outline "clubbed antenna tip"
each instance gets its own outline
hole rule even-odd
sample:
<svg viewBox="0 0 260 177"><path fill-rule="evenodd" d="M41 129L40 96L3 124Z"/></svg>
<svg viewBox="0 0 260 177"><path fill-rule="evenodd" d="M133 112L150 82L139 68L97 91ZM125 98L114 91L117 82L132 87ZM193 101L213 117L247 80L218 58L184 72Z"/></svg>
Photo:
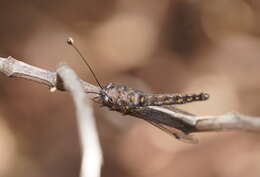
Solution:
<svg viewBox="0 0 260 177"><path fill-rule="evenodd" d="M72 45L73 45L74 41L72 37L69 37L67 40L67 44Z"/></svg>

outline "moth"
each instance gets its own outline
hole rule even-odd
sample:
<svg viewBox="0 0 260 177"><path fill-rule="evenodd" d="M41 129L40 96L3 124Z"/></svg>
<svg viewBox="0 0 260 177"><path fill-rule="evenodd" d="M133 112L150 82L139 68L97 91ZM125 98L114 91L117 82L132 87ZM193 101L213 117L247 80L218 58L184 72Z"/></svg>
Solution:
<svg viewBox="0 0 260 177"><path fill-rule="evenodd" d="M197 139L190 135L189 133L193 131L193 127L186 123L175 118L168 113L171 110L176 112L180 112L186 114L190 114L181 110L168 106L179 104L184 104L197 101L204 101L209 99L209 94L205 93L193 94L148 94L141 91L133 89L124 85L120 85L113 83L109 83L104 86L101 85L91 67L86 60L79 50L74 44L73 38L69 38L66 42L70 45L75 49L89 69L100 88L100 91L94 99L98 102L114 111L120 112L125 115L131 115L142 119L154 126L182 141L188 143L198 143Z"/></svg>

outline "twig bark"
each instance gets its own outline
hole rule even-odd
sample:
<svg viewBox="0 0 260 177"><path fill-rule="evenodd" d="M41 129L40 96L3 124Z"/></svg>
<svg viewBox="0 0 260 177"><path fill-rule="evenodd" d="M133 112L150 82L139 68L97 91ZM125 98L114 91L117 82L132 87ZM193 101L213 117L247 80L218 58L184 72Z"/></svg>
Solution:
<svg viewBox="0 0 260 177"><path fill-rule="evenodd" d="M51 88L56 88L61 91L66 91L66 89L63 84L62 80L59 80L59 76L58 78L56 72L52 72L41 68L30 65L21 61L15 59L11 57L5 58L0 57L0 72L4 74L9 77L20 78L26 79L38 83L48 86L51 90ZM84 91L85 92L99 92L100 90L101 89L97 87L82 80L79 80ZM92 94L88 94L88 97L92 98L95 96Z"/></svg>
<svg viewBox="0 0 260 177"><path fill-rule="evenodd" d="M81 86L82 85L80 81L72 69L65 65L62 65L57 69L58 77L60 77L64 84L63 83L64 88L70 92L73 98L76 108L79 131L82 153L81 177L100 177L101 172L102 158L102 153L99 141L94 117L92 108L88 99L86 99L86 95L83 90Z"/></svg>
<svg viewBox="0 0 260 177"><path fill-rule="evenodd" d="M159 118L160 123L177 128L174 124L177 122L183 122L188 129L187 133L198 132L213 131L236 130L256 131L260 131L260 117L256 117L246 116L241 114L235 113L230 113L218 116L196 116L190 113L174 108L173 110L169 110L167 114L170 115L173 121L164 119L166 117ZM25 63L14 59L10 57L6 58L0 58L0 72L1 72L10 77L15 77L27 79L42 84L49 86L50 88L55 87L59 90L63 91L69 89L63 86L65 85L58 78L56 72L51 72ZM80 81L81 86L85 92L99 92L100 88L97 87L81 80ZM132 115L140 118L145 119L144 115L137 113L132 113ZM158 110L163 109L164 108L152 106L146 109ZM87 94L91 99L95 96L92 94Z"/></svg>

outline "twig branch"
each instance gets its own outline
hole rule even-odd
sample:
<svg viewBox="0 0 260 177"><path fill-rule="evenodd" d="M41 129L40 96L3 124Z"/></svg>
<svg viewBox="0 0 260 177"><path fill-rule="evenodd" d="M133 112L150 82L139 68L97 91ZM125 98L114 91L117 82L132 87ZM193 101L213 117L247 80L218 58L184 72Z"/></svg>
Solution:
<svg viewBox="0 0 260 177"><path fill-rule="evenodd" d="M36 67L23 62L15 59L11 57L5 58L0 57L0 72L4 74L9 77L21 78L36 82L37 83L43 84L49 87L50 88L54 88L54 87L61 91L65 91L66 90L64 87L62 82L59 82L62 80L58 80L56 72L53 72ZM84 92L99 92L100 90L99 88L82 80L80 80L80 82L83 88ZM91 94L87 95L91 98L95 97Z"/></svg>
<svg viewBox="0 0 260 177"><path fill-rule="evenodd" d="M181 129L184 125L187 133L198 132L212 131L233 130L259 131L260 131L260 117L255 117L247 116L236 113L231 113L218 116L196 116L190 113L174 108L172 111L168 111L167 115L156 115L160 123L173 127ZM36 67L30 65L20 61L14 59L10 57L8 58L0 58L0 72L1 72L10 77L14 77L23 78L37 82L41 84L44 84L50 87L55 87L59 90L63 91L69 88L64 87L63 83L59 81L56 72L52 72ZM97 87L81 80L80 81L81 86L85 92L99 92L100 88ZM148 109L150 110L157 111L164 108L152 106L150 107L144 108L143 112L142 111L136 112L132 112L131 115L138 117L142 119L146 119L145 114L141 114ZM87 94L90 98L94 98L93 94ZM180 125L176 126L176 123Z"/></svg>
<svg viewBox="0 0 260 177"><path fill-rule="evenodd" d="M252 131L256 132L260 131L260 117L253 117L244 115L237 113L227 113L222 115L216 116L197 116L188 112L183 111L179 109L173 107L166 109L162 107L159 107L151 106L149 107L159 111L164 112L179 120L186 123L188 127L188 133L200 132L211 131L218 131L233 130L237 130Z"/></svg>
<svg viewBox="0 0 260 177"><path fill-rule="evenodd" d="M260 130L260 118L258 117L252 117L236 113L228 113L223 115L217 116L208 116L196 117L196 126L199 131L215 131L234 130L239 130L252 131L259 132Z"/></svg>
<svg viewBox="0 0 260 177"><path fill-rule="evenodd" d="M86 99L86 95L83 90L80 82L78 78L72 69L65 65L61 65L57 70L58 75L64 83L64 88L70 92L73 98L76 107L77 117L79 129L79 133L81 141L82 153L83 155L81 169L81 177L100 177L101 172L102 158L102 153L100 145L96 128L95 120L93 115L93 111L88 99Z"/></svg>

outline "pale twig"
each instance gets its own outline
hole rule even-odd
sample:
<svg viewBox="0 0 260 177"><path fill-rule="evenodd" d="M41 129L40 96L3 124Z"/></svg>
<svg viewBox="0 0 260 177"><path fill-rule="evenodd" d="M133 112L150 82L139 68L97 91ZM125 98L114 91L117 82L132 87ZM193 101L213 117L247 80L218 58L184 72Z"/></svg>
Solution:
<svg viewBox="0 0 260 177"><path fill-rule="evenodd" d="M30 65L21 61L15 59L11 57L5 58L0 57L0 72L4 74L9 77L21 78L36 82L42 84L46 85L50 88L56 87L58 90L62 91L66 90L63 85L62 81L58 79L57 78L57 74L56 72L52 72L41 68ZM100 88L86 82L82 80L80 80L80 82L83 88L84 92L98 93L100 90ZM94 98L95 96L96 95L90 94L87 95L91 98Z"/></svg>
<svg viewBox="0 0 260 177"><path fill-rule="evenodd" d="M82 85L75 73L72 69L65 65L61 65L57 70L58 75L64 83L64 88L70 92L73 98L76 108L77 118L81 143L82 154L81 177L100 177L101 172L102 160L102 153L100 145L99 140L92 108L89 101L86 96L82 87Z"/></svg>

